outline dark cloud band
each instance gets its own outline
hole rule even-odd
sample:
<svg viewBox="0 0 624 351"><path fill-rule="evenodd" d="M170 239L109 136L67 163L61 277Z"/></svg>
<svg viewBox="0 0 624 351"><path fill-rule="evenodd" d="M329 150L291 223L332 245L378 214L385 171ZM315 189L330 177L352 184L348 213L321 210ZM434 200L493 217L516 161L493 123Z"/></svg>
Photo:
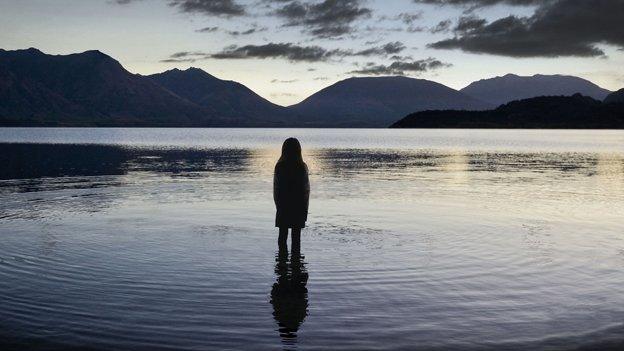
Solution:
<svg viewBox="0 0 624 351"><path fill-rule="evenodd" d="M241 46L231 45L216 53L207 53L200 51L187 51L177 52L161 62L192 62L209 58L216 59L284 59L295 62L314 62L327 61L333 58L338 58L362 56L367 57L375 56L380 57L386 57L391 55L395 55L406 49L405 45L401 42L395 41L386 44L357 51L341 49L326 49L322 47L314 45L310 46L303 46L291 43L271 43L260 45L247 45Z"/></svg>
<svg viewBox="0 0 624 351"><path fill-rule="evenodd" d="M273 1L281 4L274 14L286 20L286 26L302 26L311 34L318 37L336 37L351 33L354 29L351 25L357 20L363 18L367 18L371 16L372 10L362 6L362 0L324 0L320 2L304 1Z"/></svg>
<svg viewBox="0 0 624 351"><path fill-rule="evenodd" d="M445 63L433 58L424 59L415 61L395 61L388 65L377 65L370 63L361 69L348 72L352 74L365 75L407 75L417 73L421 73L440 68L452 66L449 64Z"/></svg>
<svg viewBox="0 0 624 351"><path fill-rule="evenodd" d="M332 57L340 54L342 50L328 50L318 46L302 46L290 43L268 43L270 44L258 45L232 46L224 48L221 52L209 55L209 58L218 59L243 59L258 58L262 59L271 58L282 58L291 61L298 61L311 62L326 61Z"/></svg>
<svg viewBox="0 0 624 351"><path fill-rule="evenodd" d="M210 15L231 17L229 16L239 16L247 14L244 6L240 4L235 0L167 0L168 4L173 7L177 7L181 12L200 13ZM116 3L123 5L140 1L142 0L115 0Z"/></svg>
<svg viewBox="0 0 624 351"><path fill-rule="evenodd" d="M609 44L620 48L624 48L624 30L622 30L622 18L624 18L624 1L602 0L546 0L541 2L532 16L526 17L510 16L490 22L473 16L462 17L454 29L455 37L429 44L429 47L440 49L460 49L467 52L517 57L548 57L571 56L588 57L605 56L604 51L597 46L601 44ZM459 4L470 3L484 5L492 3L514 3L521 4L536 3L531 1L441 1L425 0L420 2Z"/></svg>
<svg viewBox="0 0 624 351"><path fill-rule="evenodd" d="M474 8L497 5L527 6L532 5L540 5L550 0L413 0L413 2L418 3L424 4L443 5L447 5L464 6Z"/></svg>

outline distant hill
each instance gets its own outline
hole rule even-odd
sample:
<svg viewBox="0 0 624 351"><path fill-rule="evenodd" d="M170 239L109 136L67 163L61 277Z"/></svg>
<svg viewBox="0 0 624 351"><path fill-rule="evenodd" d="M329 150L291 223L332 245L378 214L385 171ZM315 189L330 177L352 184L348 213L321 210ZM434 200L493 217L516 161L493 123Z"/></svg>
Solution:
<svg viewBox="0 0 624 351"><path fill-rule="evenodd" d="M32 49L11 51L0 50L0 125L7 126L210 126L224 124L211 108L201 107L179 97L145 77L129 73L114 59L98 51L88 51L80 54L64 55L48 55Z"/></svg>
<svg viewBox="0 0 624 351"><path fill-rule="evenodd" d="M610 104L611 103L623 103L624 105L624 89L621 89L617 91L610 94L604 99L604 103Z"/></svg>
<svg viewBox="0 0 624 351"><path fill-rule="evenodd" d="M225 118L232 123L236 122L246 126L254 125L265 126L271 123L281 126L288 117L288 111L283 107L267 101L245 86L237 82L222 80L215 77L198 68L190 68L186 70L173 69L162 73L147 76L158 84L179 96L200 106L211 109L220 116Z"/></svg>
<svg viewBox="0 0 624 351"><path fill-rule="evenodd" d="M336 127L384 127L411 112L432 109L456 109L477 110L489 108L493 106L438 83L426 80L403 77L368 77L364 78L351 78L341 81L314 94L298 104L288 107L296 116L296 121L303 126Z"/></svg>
<svg viewBox="0 0 624 351"><path fill-rule="evenodd" d="M472 83L459 91L476 98L491 103L497 106L516 100L542 96L570 96L578 93L602 101L611 91L604 89L589 81L578 77L561 75L546 75L520 76L512 74L508 74L504 76L481 80Z"/></svg>
<svg viewBox="0 0 624 351"><path fill-rule="evenodd" d="M604 104L590 97L575 94L571 96L539 97L516 101L501 106L493 110L483 111L463 111L445 110L417 112L406 117L393 124L390 128L532 128L555 129L624 129L624 104Z"/></svg>

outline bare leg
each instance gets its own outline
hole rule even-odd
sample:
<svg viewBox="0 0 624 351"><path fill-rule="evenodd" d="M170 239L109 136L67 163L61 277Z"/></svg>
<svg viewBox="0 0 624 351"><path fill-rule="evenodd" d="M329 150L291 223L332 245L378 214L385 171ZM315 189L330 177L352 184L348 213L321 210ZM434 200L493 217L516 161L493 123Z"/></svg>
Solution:
<svg viewBox="0 0 624 351"><path fill-rule="evenodd" d="M292 245L292 253L296 254L300 254L300 240L301 228L292 228L292 233L291 231L292 239L291 237Z"/></svg>
<svg viewBox="0 0 624 351"><path fill-rule="evenodd" d="M280 251L285 250L287 251L287 246L288 228L286 227L280 227L279 229L278 246Z"/></svg>

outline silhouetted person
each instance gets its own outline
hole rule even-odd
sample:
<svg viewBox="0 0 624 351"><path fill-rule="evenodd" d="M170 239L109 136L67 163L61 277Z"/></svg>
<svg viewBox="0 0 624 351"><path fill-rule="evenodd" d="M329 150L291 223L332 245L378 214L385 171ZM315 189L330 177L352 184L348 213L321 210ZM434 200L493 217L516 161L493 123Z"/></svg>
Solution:
<svg viewBox="0 0 624 351"><path fill-rule="evenodd" d="M296 343L296 333L307 315L308 311L308 291L306 287L308 276L302 256L296 253L291 254L291 259L288 263L288 252L285 247L281 247L276 257L275 272L278 280L273 284L271 292L271 303L273 307L273 315L278 324L278 330L283 342L291 345Z"/></svg>
<svg viewBox="0 0 624 351"><path fill-rule="evenodd" d="M283 143L281 156L275 167L274 180L274 199L277 211L275 224L279 229L279 236L278 243L280 247L286 247L287 243L288 229L291 228L292 242L292 253L300 253L300 239L301 229L305 227L305 223L307 219L310 189L307 166L303 160L302 155L301 146L298 140L294 138L289 138Z"/></svg>

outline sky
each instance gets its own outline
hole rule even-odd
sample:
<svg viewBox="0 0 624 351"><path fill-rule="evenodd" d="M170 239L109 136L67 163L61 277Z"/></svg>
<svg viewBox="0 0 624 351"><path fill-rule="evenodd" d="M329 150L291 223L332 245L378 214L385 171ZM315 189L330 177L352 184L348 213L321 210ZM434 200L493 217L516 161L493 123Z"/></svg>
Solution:
<svg viewBox="0 0 624 351"><path fill-rule="evenodd" d="M583 77L607 89L616 90L624 88L624 0L0 0L0 49L11 50L33 47L50 54L67 54L92 50L99 50L113 57L132 73L151 74L177 68L197 67L221 79L238 81L274 103L288 105L296 103L321 89L338 81L355 76L401 75L432 80L459 90L475 80L504 75L563 74Z"/></svg>

